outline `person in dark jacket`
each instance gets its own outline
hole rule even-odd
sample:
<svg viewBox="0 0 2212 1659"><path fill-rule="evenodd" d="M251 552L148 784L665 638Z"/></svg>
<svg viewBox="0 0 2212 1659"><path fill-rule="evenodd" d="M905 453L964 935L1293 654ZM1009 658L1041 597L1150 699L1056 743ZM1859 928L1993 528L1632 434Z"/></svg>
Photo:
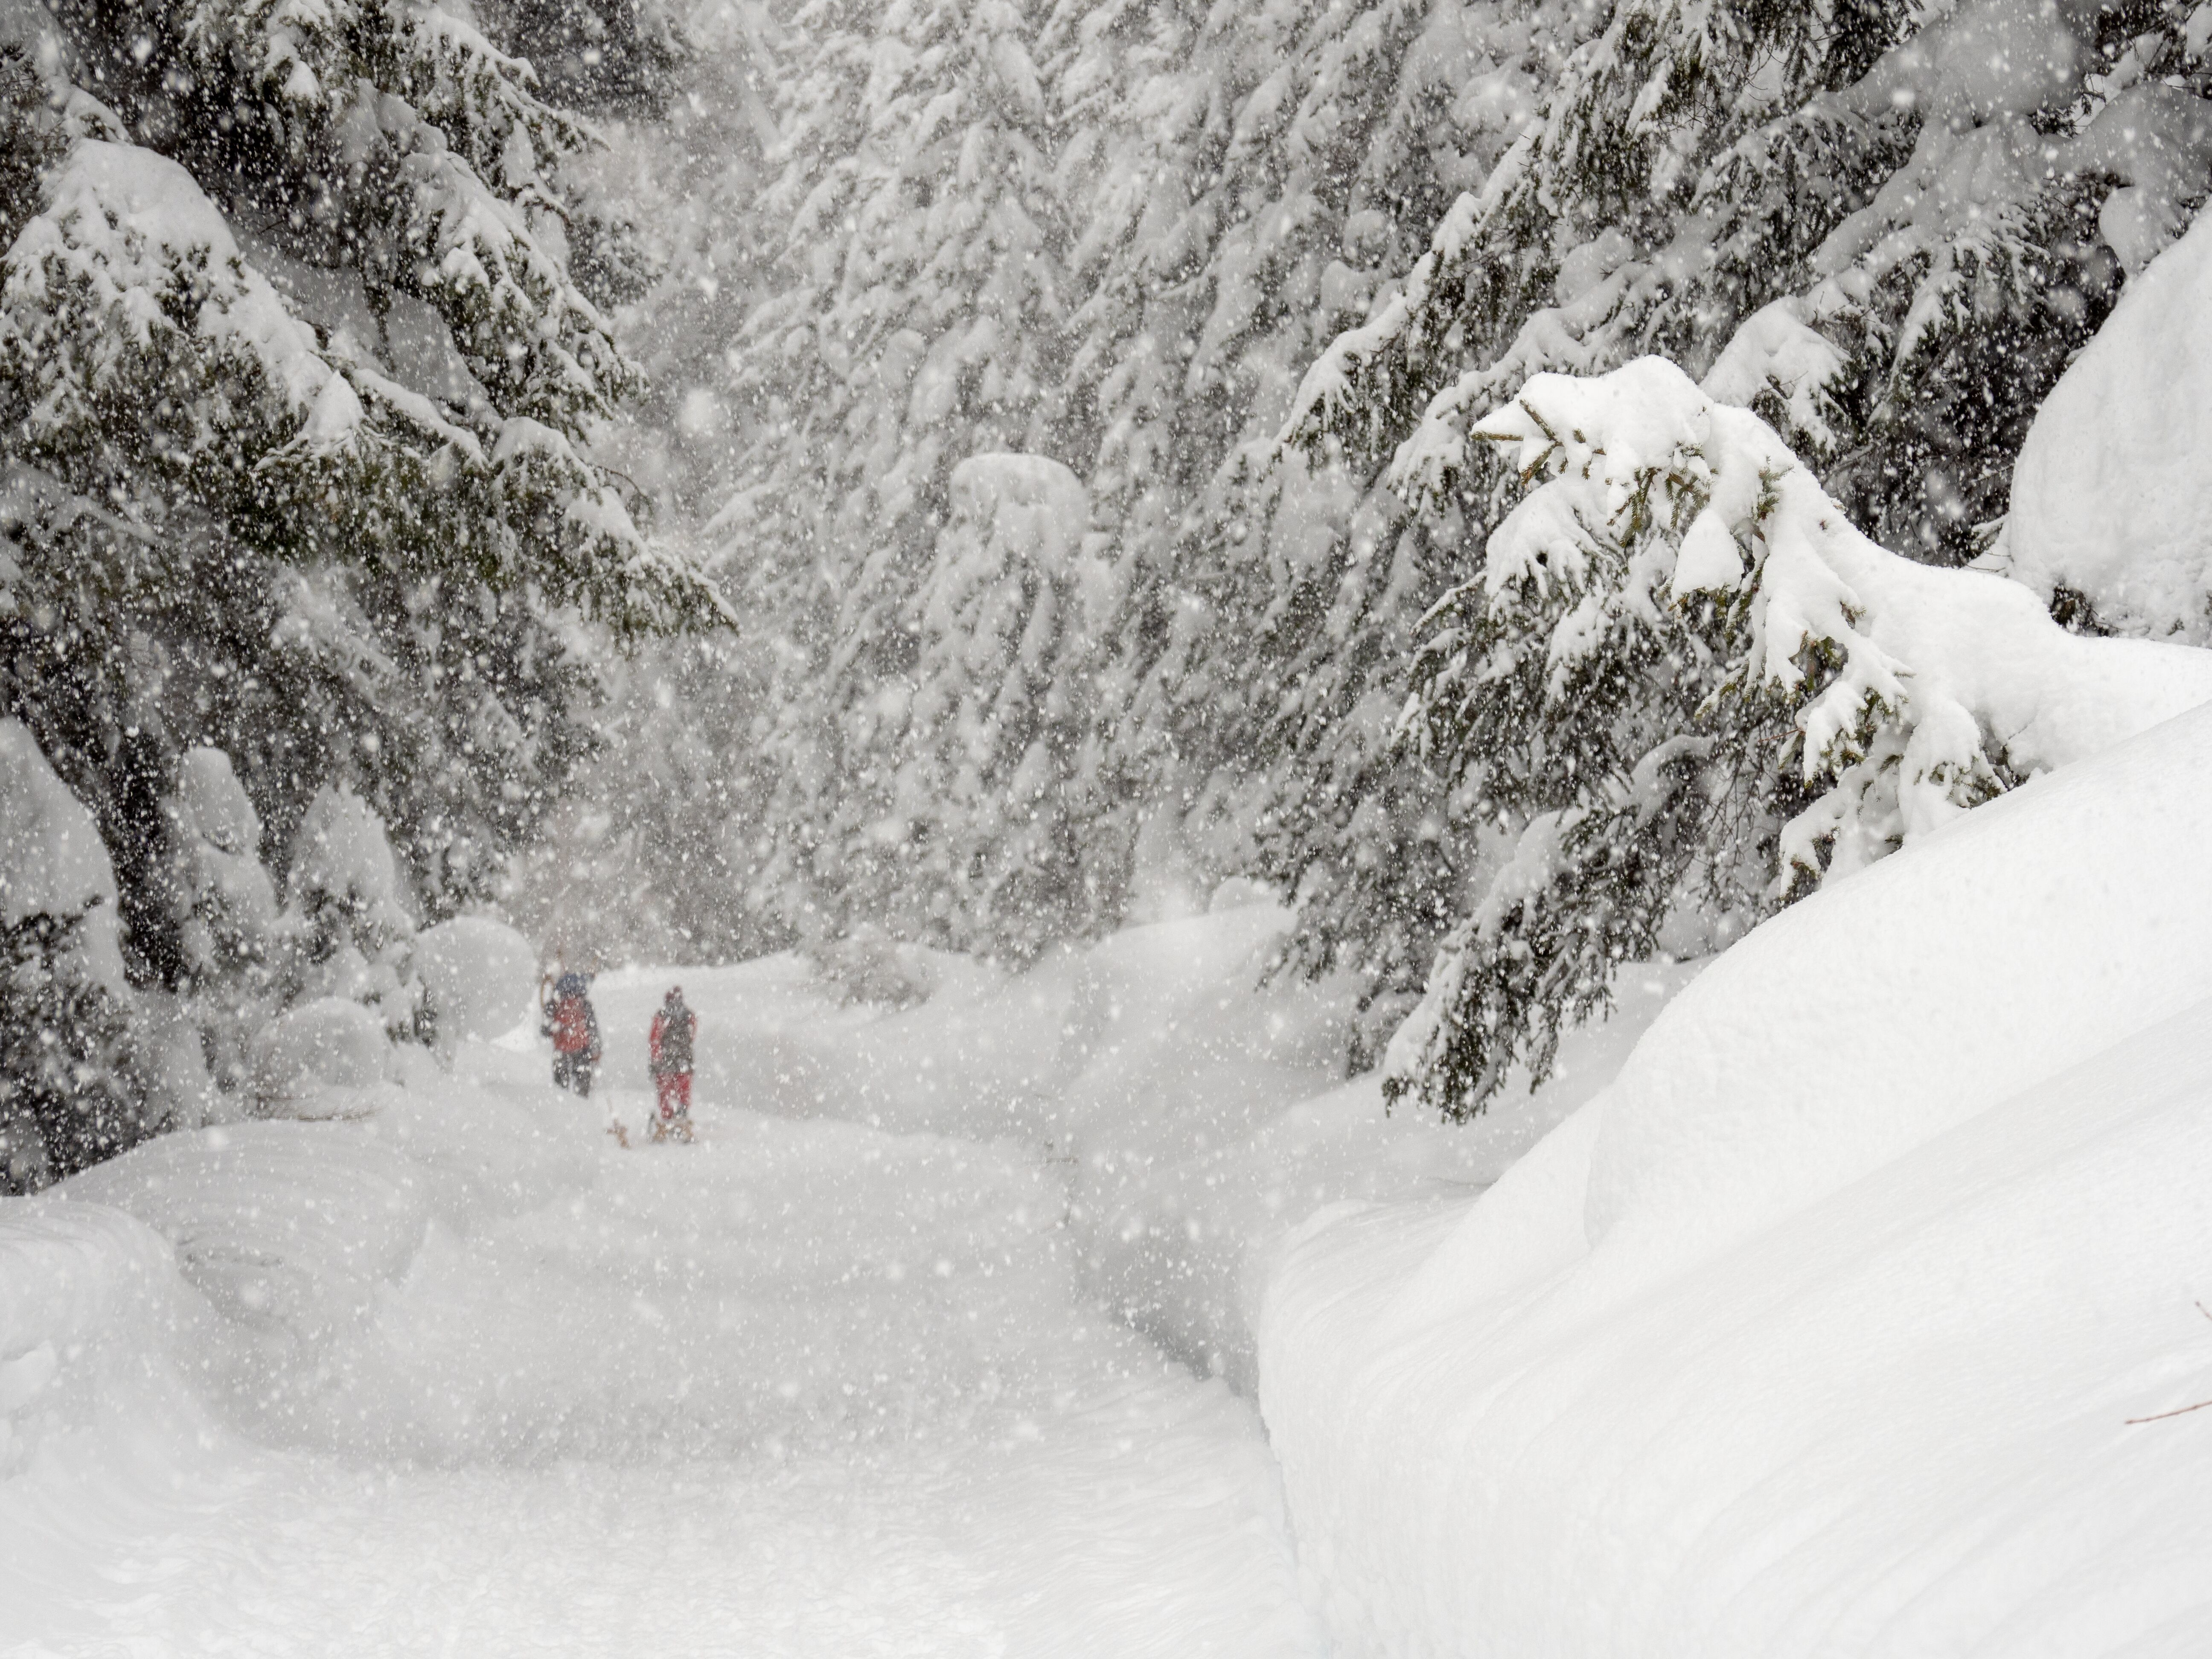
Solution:
<svg viewBox="0 0 2212 1659"><path fill-rule="evenodd" d="M595 1011L589 999L590 976L574 971L562 973L554 984L552 996L545 1006L541 1032L553 1040L553 1082L588 1098L602 1050Z"/></svg>
<svg viewBox="0 0 2212 1659"><path fill-rule="evenodd" d="M670 988L649 1031L649 1066L656 1087L656 1117L650 1132L657 1141L672 1133L687 1143L693 1139L690 1116L696 1017L685 1004L680 987Z"/></svg>

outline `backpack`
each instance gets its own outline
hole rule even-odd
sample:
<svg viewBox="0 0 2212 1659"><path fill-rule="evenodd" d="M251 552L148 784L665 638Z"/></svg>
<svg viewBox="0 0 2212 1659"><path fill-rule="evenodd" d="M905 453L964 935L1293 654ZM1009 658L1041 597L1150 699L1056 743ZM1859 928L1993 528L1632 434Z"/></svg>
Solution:
<svg viewBox="0 0 2212 1659"><path fill-rule="evenodd" d="M693 1063L693 1038L696 1018L687 1007L672 1016L665 1009L655 1018L655 1071L676 1074L691 1071Z"/></svg>
<svg viewBox="0 0 2212 1659"><path fill-rule="evenodd" d="M576 1054L588 1049L592 1042L591 1024L586 1004L581 997L570 994L558 998L553 1004L550 1012L555 1048L562 1054Z"/></svg>

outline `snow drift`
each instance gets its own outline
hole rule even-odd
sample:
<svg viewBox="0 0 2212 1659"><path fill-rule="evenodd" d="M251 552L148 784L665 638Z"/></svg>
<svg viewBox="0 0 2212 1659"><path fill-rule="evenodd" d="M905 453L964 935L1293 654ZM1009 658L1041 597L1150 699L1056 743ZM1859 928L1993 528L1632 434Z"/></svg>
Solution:
<svg viewBox="0 0 2212 1659"><path fill-rule="evenodd" d="M2197 711L1968 815L1758 928L1662 1013L1613 1085L1471 1205L1338 1207L1297 1234L1273 1276L1260 1329L1262 1406L1284 1467L1309 1577L1348 1652L1743 1656L2198 1651L2212 1634L2212 1443L2201 1416L2160 1417L2212 1395L2212 1235L2211 890L2197 876L2212 779L2212 714Z"/></svg>

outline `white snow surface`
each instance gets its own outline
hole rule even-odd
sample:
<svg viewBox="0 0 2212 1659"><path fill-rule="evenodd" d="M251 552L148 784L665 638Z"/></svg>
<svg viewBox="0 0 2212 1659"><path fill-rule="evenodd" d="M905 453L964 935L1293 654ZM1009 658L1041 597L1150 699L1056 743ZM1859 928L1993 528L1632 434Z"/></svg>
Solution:
<svg viewBox="0 0 2212 1659"><path fill-rule="evenodd" d="M2103 625L2131 634L2212 644L2212 619L2204 597L2212 588L2212 221L2203 220L2128 285L2112 314L2040 406L2015 466L2009 515L1993 562L2046 598L2062 586L2086 596Z"/></svg>
<svg viewBox="0 0 2212 1659"><path fill-rule="evenodd" d="M1340 1653L1671 1656L2201 1654L2212 1642L2212 1413L2186 1410L2212 1394L2212 890L2197 876L2212 779L2212 712L2197 711L2019 789L1779 915L1718 960L1654 1023L1613 1083L1479 1199L1336 1206L1296 1233L1273 1267L1259 1333L1261 1395L1308 1575Z"/></svg>
<svg viewBox="0 0 2212 1659"><path fill-rule="evenodd" d="M252 1052L254 1087L260 1109L273 1115L322 1116L361 1115L374 1106L359 1097L392 1080L393 1053L383 1021L362 1004L343 997L325 996L311 999L275 1018L255 1036Z"/></svg>
<svg viewBox="0 0 2212 1659"><path fill-rule="evenodd" d="M534 1024L459 1048L450 1069L403 1046L398 1085L325 1092L358 1116L240 1123L165 1136L38 1197L0 1207L0 1652L299 1654L1318 1655L1326 1650L1298 1583L1275 1471L1252 1407L1214 1372L1239 1370L1245 1257L1330 1198L1475 1190L1571 1103L1525 1095L1481 1137L1380 1116L1372 1085L1333 1086L1346 1012L1339 989L1255 985L1286 916L1272 904L1125 933L1015 976L939 956L929 1001L902 1011L848 1005L795 956L713 970L635 968L594 986L609 1060L590 1102L552 1090ZM699 1012L696 1146L617 1145L606 1125L643 1121L647 1018L674 981ZM1600 1083L1625 1041L1601 1031L1570 1050L1571 1088ZM1646 1019L1686 970L1640 979L1623 1028Z"/></svg>

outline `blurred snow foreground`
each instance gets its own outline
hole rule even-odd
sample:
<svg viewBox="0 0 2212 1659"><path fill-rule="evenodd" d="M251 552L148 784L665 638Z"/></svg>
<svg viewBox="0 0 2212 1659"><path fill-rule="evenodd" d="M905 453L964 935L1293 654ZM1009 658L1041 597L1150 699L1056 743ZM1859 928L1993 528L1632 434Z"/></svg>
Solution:
<svg viewBox="0 0 2212 1659"><path fill-rule="evenodd" d="M1602 1076L1683 970L1638 981L1631 1012L1569 1052L1569 1079L1470 1133L1381 1115L1376 1084L1336 1082L1347 1010L1338 986L1253 988L1287 917L1264 902L1132 932L1011 975L927 952L927 1000L902 1010L856 1003L795 955L717 970L626 970L595 986L610 1065L590 1103L550 1088L524 982L512 988L500 1041L387 1046L381 1075L347 1072L377 1033L361 1003L306 1002L289 1018L331 1025L286 1116L165 1134L36 1196L0 1202L0 1650L85 1654L122 1645L277 1653L1319 1654L1323 1637L1300 1592L1277 1478L1255 1410L1218 1373L1249 1381L1248 1262L1316 1203L1348 1195L1474 1190ZM647 1109L646 1018L677 977L701 1016L696 1146L620 1151L605 1127ZM481 982L498 964L432 932L415 959Z"/></svg>
<svg viewBox="0 0 2212 1659"><path fill-rule="evenodd" d="M1345 1652L1636 1656L2201 1654L2212 1640L2212 1414L2186 1409L2212 1395L2212 887L2203 879L2203 826L2212 796L2212 711L2197 710L1980 808L1771 921L1718 960L1657 1019L1613 1084L1475 1200L1333 1207L1299 1231L1273 1277L1260 1329L1260 1389L1309 1577Z"/></svg>

